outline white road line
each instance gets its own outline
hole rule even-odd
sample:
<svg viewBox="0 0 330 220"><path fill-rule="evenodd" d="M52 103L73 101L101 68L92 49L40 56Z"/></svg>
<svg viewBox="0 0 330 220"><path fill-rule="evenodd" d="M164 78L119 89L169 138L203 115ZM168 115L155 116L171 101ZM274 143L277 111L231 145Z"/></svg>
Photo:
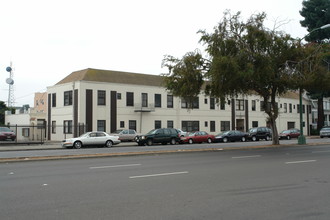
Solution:
<svg viewBox="0 0 330 220"><path fill-rule="evenodd" d="M306 160L304 161L294 161L284 163L286 164L291 164L304 163L312 162L316 162L316 160Z"/></svg>
<svg viewBox="0 0 330 220"><path fill-rule="evenodd" d="M325 150L327 151L312 151L312 153L330 153L330 150Z"/></svg>
<svg viewBox="0 0 330 220"><path fill-rule="evenodd" d="M127 164L123 165L119 165L105 166L93 167L89 167L89 169L98 169L111 168L124 167L135 166L139 166L142 164Z"/></svg>
<svg viewBox="0 0 330 220"><path fill-rule="evenodd" d="M181 172L176 172L168 173L152 174L148 175L134 176L128 177L132 179L137 178L153 177L160 176L176 175L181 174L185 174L189 173L188 171L185 171Z"/></svg>
<svg viewBox="0 0 330 220"><path fill-rule="evenodd" d="M249 156L242 156L236 157L232 157L232 159L237 159L250 158L261 157L261 155L251 155Z"/></svg>

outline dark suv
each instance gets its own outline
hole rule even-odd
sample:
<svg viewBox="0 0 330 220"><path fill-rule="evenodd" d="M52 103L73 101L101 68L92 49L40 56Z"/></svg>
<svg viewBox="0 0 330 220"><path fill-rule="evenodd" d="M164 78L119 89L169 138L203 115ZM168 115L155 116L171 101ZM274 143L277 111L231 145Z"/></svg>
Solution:
<svg viewBox="0 0 330 220"><path fill-rule="evenodd" d="M271 139L272 135L271 129L266 127L257 127L255 128L251 128L249 131L248 135L248 139L252 140L253 141L257 141L261 139L263 139L269 141Z"/></svg>
<svg viewBox="0 0 330 220"><path fill-rule="evenodd" d="M141 146L146 144L149 146L153 144L154 143L161 143L165 145L165 144L169 143L173 145L180 141L180 135L178 131L178 130L171 128L161 128L159 129L155 129L148 132L147 134L138 136L136 137L136 141L140 147Z"/></svg>

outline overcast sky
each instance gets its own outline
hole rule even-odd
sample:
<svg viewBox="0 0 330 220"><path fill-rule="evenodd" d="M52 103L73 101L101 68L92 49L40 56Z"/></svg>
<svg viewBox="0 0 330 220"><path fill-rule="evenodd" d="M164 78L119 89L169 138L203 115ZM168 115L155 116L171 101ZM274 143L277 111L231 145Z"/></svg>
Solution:
<svg viewBox="0 0 330 220"><path fill-rule="evenodd" d="M34 92L45 92L48 86L52 86L72 72L88 68L123 71L158 75L167 71L161 68L161 63L165 54L182 57L185 53L203 46L198 43L200 36L196 32L201 29L211 32L223 16L223 12L228 9L235 13L240 10L245 18L249 17L252 13L266 12L268 16L267 23L271 29L275 21L290 21L280 28L293 37L302 37L307 33L306 29L301 27L299 21L303 19L298 12L302 9L302 0L165 0L23 0L1 0L0 5L0 28L1 32L0 41L0 100L7 102L8 98L8 85L5 80L10 76L6 69L12 61L13 69L15 106L26 104L33 106Z"/></svg>

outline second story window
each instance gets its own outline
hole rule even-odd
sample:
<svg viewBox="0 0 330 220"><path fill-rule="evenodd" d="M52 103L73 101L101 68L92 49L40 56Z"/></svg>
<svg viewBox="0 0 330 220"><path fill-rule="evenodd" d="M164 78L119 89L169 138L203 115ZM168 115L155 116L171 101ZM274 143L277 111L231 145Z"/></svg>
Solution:
<svg viewBox="0 0 330 220"><path fill-rule="evenodd" d="M173 95L167 95L167 108L173 108Z"/></svg>
<svg viewBox="0 0 330 220"><path fill-rule="evenodd" d="M52 96L52 107L56 107L56 93L53 93Z"/></svg>
<svg viewBox="0 0 330 220"><path fill-rule="evenodd" d="M215 109L215 98L210 98L210 109Z"/></svg>
<svg viewBox="0 0 330 220"><path fill-rule="evenodd" d="M240 99L237 99L236 102L236 110L243 111L244 109L244 100Z"/></svg>
<svg viewBox="0 0 330 220"><path fill-rule="evenodd" d="M161 107L161 94L155 94L155 107Z"/></svg>
<svg viewBox="0 0 330 220"><path fill-rule="evenodd" d="M64 94L64 106L68 106L72 105L72 93L73 95L72 91L65 91Z"/></svg>
<svg viewBox="0 0 330 220"><path fill-rule="evenodd" d="M126 106L134 106L134 93L132 92L127 92L126 95Z"/></svg>
<svg viewBox="0 0 330 220"><path fill-rule="evenodd" d="M106 91L102 90L98 90L98 105L106 105Z"/></svg>
<svg viewBox="0 0 330 220"><path fill-rule="evenodd" d="M147 93L143 93L141 94L142 98L142 107L148 107L148 94Z"/></svg>

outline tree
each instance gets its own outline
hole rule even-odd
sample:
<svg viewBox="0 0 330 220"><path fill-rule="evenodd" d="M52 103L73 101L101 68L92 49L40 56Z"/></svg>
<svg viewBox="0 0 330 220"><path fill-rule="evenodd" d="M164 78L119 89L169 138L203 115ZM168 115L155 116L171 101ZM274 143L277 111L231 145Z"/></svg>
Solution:
<svg viewBox="0 0 330 220"><path fill-rule="evenodd" d="M2 101L0 101L0 125L4 125L5 121L5 111L9 110L8 109L4 102Z"/></svg>
<svg viewBox="0 0 330 220"><path fill-rule="evenodd" d="M182 59L177 59L166 55L163 61L163 66L168 67L170 73L166 74L165 87L175 95L192 100L200 93L204 82L205 88L205 92L212 97L222 100L229 96L233 97L241 94L256 93L263 98L263 109L268 116L268 120L273 131L273 144L279 144L276 122L279 113L276 101L276 97L283 94L289 90L297 88L296 80L296 73L291 70L300 58L300 51L297 42L288 35L278 31L267 29L264 25L264 21L266 17L265 13L253 15L245 22L241 19L239 12L232 16L230 12L226 11L221 21L214 29L214 33L208 33L202 30L198 32L202 35L200 40L206 47L205 51L208 55L208 59L203 58L199 51L187 53ZM290 60L296 62L286 62Z"/></svg>
<svg viewBox="0 0 330 220"><path fill-rule="evenodd" d="M330 23L330 0L306 0L302 2L303 7L300 12L301 16L305 18L300 22L302 26L307 28L310 33L305 37L306 41L311 42L322 43L322 40L330 38L330 29L318 29L322 26ZM318 114L317 129L320 130L324 125L324 118L323 97L329 97L329 89L326 87L320 87L318 83L319 83L317 78L314 78L315 86L309 85L307 89L311 97L318 100ZM326 62L330 61L329 59L325 61L319 62L319 65L323 66L327 66ZM309 81L310 85L314 81Z"/></svg>

